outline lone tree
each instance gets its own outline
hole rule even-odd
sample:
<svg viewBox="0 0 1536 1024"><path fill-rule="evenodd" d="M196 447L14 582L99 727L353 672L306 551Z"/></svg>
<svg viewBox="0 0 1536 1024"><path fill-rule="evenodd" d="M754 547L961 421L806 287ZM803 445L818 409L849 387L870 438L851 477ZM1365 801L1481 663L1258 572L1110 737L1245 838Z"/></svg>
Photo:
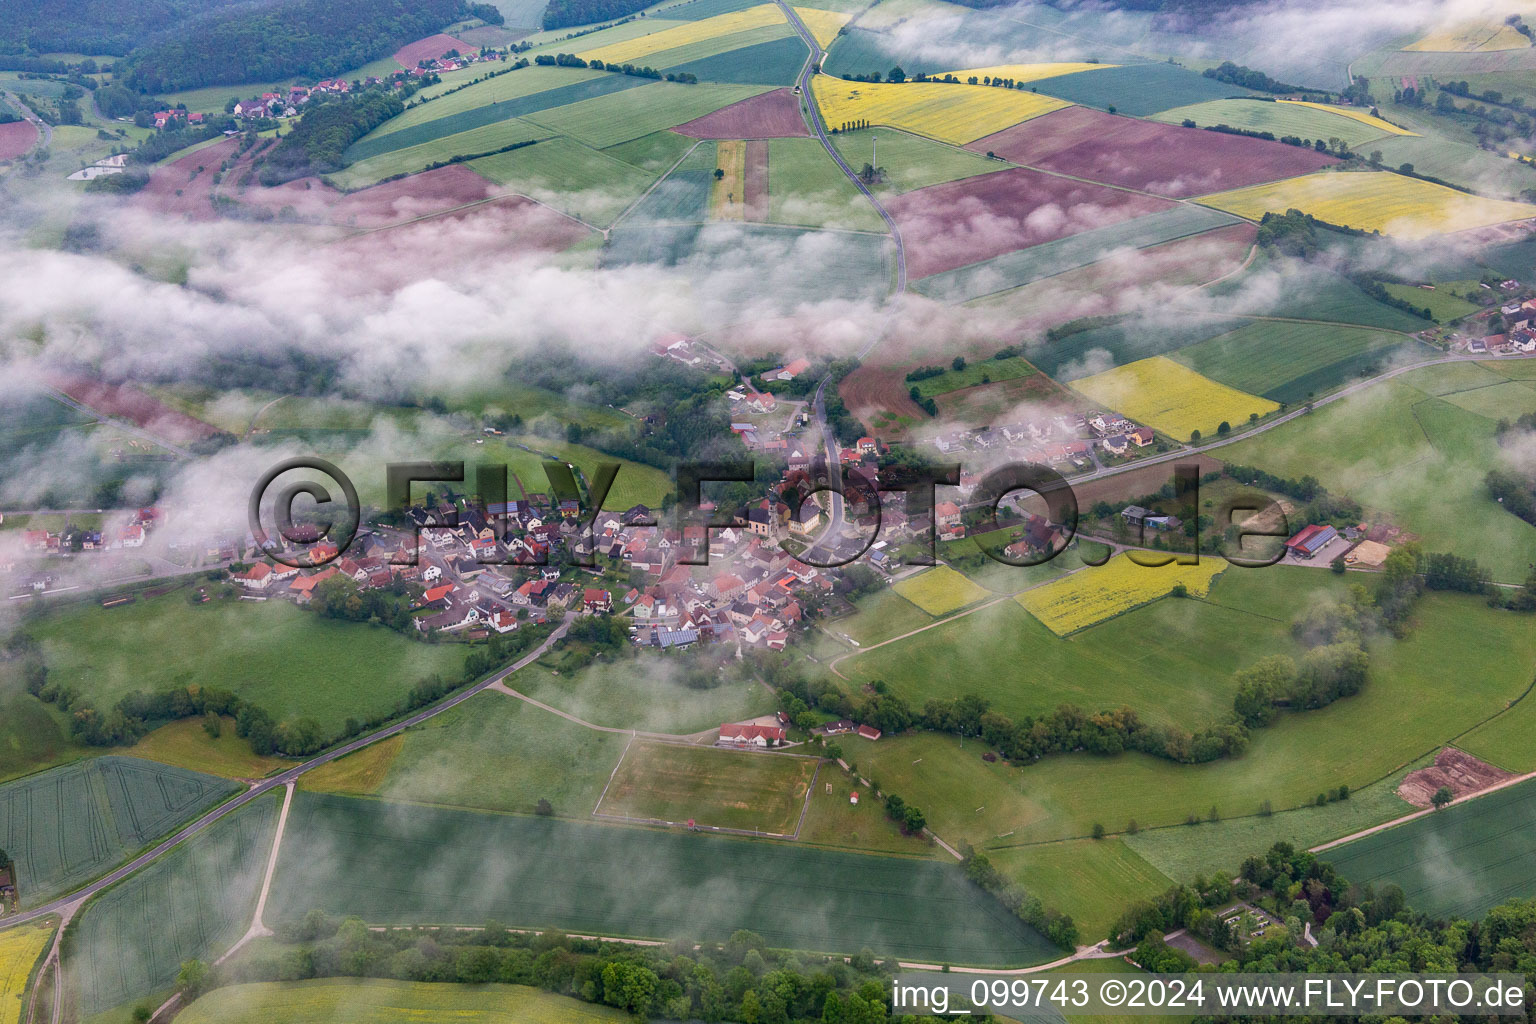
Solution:
<svg viewBox="0 0 1536 1024"><path fill-rule="evenodd" d="M1442 786L1433 794L1431 802L1434 808L1437 810L1449 804L1454 798L1453 792L1449 786Z"/></svg>
<svg viewBox="0 0 1536 1024"><path fill-rule="evenodd" d="M723 169L718 167L713 171L715 180L723 180L725 173Z"/></svg>

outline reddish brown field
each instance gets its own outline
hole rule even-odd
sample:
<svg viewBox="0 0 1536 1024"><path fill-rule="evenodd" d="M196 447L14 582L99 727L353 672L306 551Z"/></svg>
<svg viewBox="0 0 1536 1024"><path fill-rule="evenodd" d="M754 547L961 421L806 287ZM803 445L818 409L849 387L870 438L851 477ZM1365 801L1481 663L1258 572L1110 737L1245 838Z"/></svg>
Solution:
<svg viewBox="0 0 1536 1024"><path fill-rule="evenodd" d="M1401 798L1417 807L1431 807L1433 794L1443 786L1448 786L1456 798L1483 790L1513 776L1509 773L1455 748L1447 747L1439 752L1432 766L1410 772L1399 785L1397 792Z"/></svg>
<svg viewBox="0 0 1536 1024"><path fill-rule="evenodd" d="M687 136L700 139L756 139L805 136L809 133L800 112L799 102L789 89L778 89L730 105L679 126L672 130Z"/></svg>
<svg viewBox="0 0 1536 1024"><path fill-rule="evenodd" d="M36 142L38 137L38 129L30 122L24 120L0 125L0 160L11 160L28 152Z"/></svg>
<svg viewBox="0 0 1536 1024"><path fill-rule="evenodd" d="M48 383L75 401L105 416L130 422L173 442L186 443L217 435L218 430L209 424L170 408L151 396L129 385L113 385L81 375L58 374L48 377Z"/></svg>
<svg viewBox="0 0 1536 1024"><path fill-rule="evenodd" d="M1336 159L1306 148L1241 136L1163 124L1073 106L1036 118L971 143L967 148L983 153L992 152L1015 163L1175 198L1184 198L1296 176L1336 163Z"/></svg>
<svg viewBox="0 0 1536 1024"><path fill-rule="evenodd" d="M235 153L238 143L237 139L228 139L206 148L190 153L154 170L147 185L132 198L134 205L158 213L171 213L197 220L212 220L216 216L211 200L214 175L226 159ZM241 173L233 168L224 179L232 184L234 174Z"/></svg>
<svg viewBox="0 0 1536 1024"><path fill-rule="evenodd" d="M905 380L906 367L879 366L864 364L847 374L840 383L838 390L845 403L854 416L866 422L879 412L888 412L896 416L907 416L919 421L927 419L927 414L910 399L909 385ZM894 431L884 430L881 436L894 436Z"/></svg>
<svg viewBox="0 0 1536 1024"><path fill-rule="evenodd" d="M745 182L744 192L745 220L752 222L761 222L766 220L768 212L768 182L769 150L767 140L753 140L746 143Z"/></svg>
<svg viewBox="0 0 1536 1024"><path fill-rule="evenodd" d="M1010 411L1026 403L1032 407L1059 408L1064 411L1073 407L1073 395L1045 374L1039 372L1026 376L957 390L935 397L942 418L947 422L958 422L981 426L1003 421Z"/></svg>
<svg viewBox="0 0 1536 1024"><path fill-rule="evenodd" d="M424 60L437 59L452 49L462 54L477 53L480 47L446 34L435 34L408 44L397 51L393 56L394 60L406 69L414 68Z"/></svg>
<svg viewBox="0 0 1536 1024"><path fill-rule="evenodd" d="M359 228L376 228L429 216L492 197L502 190L463 165L456 164L378 185L352 193L342 193L313 178L299 179L271 189L253 185L231 196L242 203L278 212L288 207L297 219L312 222L327 222Z"/></svg>
<svg viewBox="0 0 1536 1024"><path fill-rule="evenodd" d="M1020 168L1011 169L920 189L886 201L900 228L906 244L909 275L915 279L985 260L1009 252L1165 209L1172 205L1165 200Z"/></svg>

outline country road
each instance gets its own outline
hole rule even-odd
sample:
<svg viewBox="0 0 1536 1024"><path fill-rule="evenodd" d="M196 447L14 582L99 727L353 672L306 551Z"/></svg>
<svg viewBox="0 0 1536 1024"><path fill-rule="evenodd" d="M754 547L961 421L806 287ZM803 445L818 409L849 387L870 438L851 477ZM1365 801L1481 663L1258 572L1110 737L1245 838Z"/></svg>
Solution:
<svg viewBox="0 0 1536 1024"><path fill-rule="evenodd" d="M393 724L354 740L276 775L260 780L244 793L215 808L142 854L92 883L67 895L0 921L0 928L35 920L79 903L137 872L189 838L242 807L280 787L287 787L309 771L419 724L458 705L532 663L563 637L576 617L569 612L560 625L537 647L512 664L486 679L442 701Z"/></svg>

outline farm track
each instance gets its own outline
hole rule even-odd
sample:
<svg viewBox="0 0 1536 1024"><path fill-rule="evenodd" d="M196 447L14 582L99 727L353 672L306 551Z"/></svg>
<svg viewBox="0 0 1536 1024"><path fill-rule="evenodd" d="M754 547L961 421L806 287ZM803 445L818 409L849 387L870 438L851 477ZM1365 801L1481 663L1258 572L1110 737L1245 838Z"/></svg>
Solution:
<svg viewBox="0 0 1536 1024"><path fill-rule="evenodd" d="M278 788L288 786L310 771L377 742L402 732L460 704L537 660L562 638L575 620L575 614L568 614L559 626L539 645L512 664L484 680L440 702L395 723L333 749L281 773L256 782L245 792L217 807L120 867L68 895L5 919L0 928L35 920L51 914L72 913L81 903L139 871L188 839L208 828L216 822Z"/></svg>

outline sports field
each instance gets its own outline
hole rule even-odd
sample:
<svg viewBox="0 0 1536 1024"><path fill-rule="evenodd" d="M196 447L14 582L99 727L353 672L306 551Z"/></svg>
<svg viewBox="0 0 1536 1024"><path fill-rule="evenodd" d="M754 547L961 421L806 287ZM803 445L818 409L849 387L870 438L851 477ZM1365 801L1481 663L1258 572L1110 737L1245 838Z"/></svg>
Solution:
<svg viewBox="0 0 1536 1024"><path fill-rule="evenodd" d="M1276 403L1217 383L1166 357L1154 356L1073 381L1073 387L1087 397L1130 418L1182 440L1191 439L1197 430L1203 436L1214 436L1223 421L1238 427L1255 415L1261 417L1279 409Z"/></svg>
<svg viewBox="0 0 1536 1024"><path fill-rule="evenodd" d="M963 302L1020 287L1094 263L1121 250L1143 249L1241 222L1226 215L1187 203L1176 207L1101 228L1094 228L923 278L913 284L913 291L942 301Z"/></svg>
<svg viewBox="0 0 1536 1024"><path fill-rule="evenodd" d="M25 1008L26 988L30 973L52 938L54 927L51 921L38 921L0 931L0 1021L4 1024L17 1024L22 1020Z"/></svg>
<svg viewBox="0 0 1536 1024"><path fill-rule="evenodd" d="M990 87L933 83L861 83L844 81L822 74L813 79L814 97L829 128L842 129L857 121L903 129L957 146L1068 105L1064 101L1033 93Z"/></svg>
<svg viewBox="0 0 1536 1024"><path fill-rule="evenodd" d="M1399 335L1365 328L1283 321L1256 321L1229 333L1177 351L1171 358L1219 383L1278 402L1297 404L1348 382L1369 367L1391 362L1398 347L1406 348L1405 359L1416 349L1421 357L1429 358L1431 351Z"/></svg>
<svg viewBox="0 0 1536 1024"><path fill-rule="evenodd" d="M1212 580L1227 568L1227 563L1220 558L1205 556L1195 565L1172 564L1151 568L1135 563L1128 554L1120 554L1101 567L1090 567L1019 595L1015 600L1058 636L1065 636L1119 615L1170 594L1174 587L1182 584L1190 596L1203 597L1209 592Z"/></svg>
<svg viewBox="0 0 1536 1024"><path fill-rule="evenodd" d="M1252 131L1269 131L1277 137L1292 136L1307 140L1338 138L1355 148L1377 139L1405 132L1377 119L1364 122L1351 117L1342 110L1319 105L1252 99L1221 99L1166 110L1154 115L1154 120L1170 124L1181 124L1188 119L1201 128L1220 125Z"/></svg>
<svg viewBox="0 0 1536 1024"><path fill-rule="evenodd" d="M1352 173L1321 172L1266 185L1256 186L1203 197L1200 203L1257 221L1266 212L1282 213L1290 209L1299 209L1329 223L1411 239L1536 217L1536 205L1469 195L1444 186L1383 171Z"/></svg>
<svg viewBox="0 0 1536 1024"><path fill-rule="evenodd" d="M43 645L51 679L70 686L104 713L126 693L202 683L228 689L268 711L279 722L310 716L324 729L337 730L348 716L387 712L421 679L434 674L456 679L462 671L464 649L416 642L386 629L322 618L282 602L217 602L190 606L182 589L108 610L91 603L71 606L36 620L29 628Z"/></svg>
<svg viewBox="0 0 1536 1024"><path fill-rule="evenodd" d="M794 835L817 764L817 758L637 740L628 747L593 813L600 816L651 819L675 823L693 821L702 826L759 831L780 836Z"/></svg>
<svg viewBox="0 0 1536 1024"><path fill-rule="evenodd" d="M482 985L394 981L375 979L318 979L297 982L242 984L218 988L197 1000L177 1015L184 1024L267 1024L278 1019L288 1024L409 1024L450 1019L461 1024L626 1024L631 1016L617 1009L524 986L494 984Z"/></svg>
<svg viewBox="0 0 1536 1024"><path fill-rule="evenodd" d="M274 793L224 818L96 898L75 921L73 941L64 962L66 983L77 992L83 1016L87 1017L171 985L182 962L195 957L211 963L248 929L259 892L277 820L280 798Z"/></svg>
<svg viewBox="0 0 1536 1024"><path fill-rule="evenodd" d="M24 906L36 905L88 881L240 787L222 779L135 758L108 756L78 761L0 786L0 845L16 862L18 889Z"/></svg>
<svg viewBox="0 0 1536 1024"><path fill-rule="evenodd" d="M940 565L895 584L893 590L930 615L943 616L990 596L989 592L950 567Z"/></svg>
<svg viewBox="0 0 1536 1024"><path fill-rule="evenodd" d="M1320 854L1353 884L1381 886L1390 882L1401 886L1410 906L1429 915L1479 918L1492 907L1509 899L1536 897L1536 876L1531 869L1536 862L1536 782L1526 782L1428 815Z"/></svg>
<svg viewBox="0 0 1536 1024"><path fill-rule="evenodd" d="M957 864L859 855L764 841L528 817L499 816L300 793L290 815L268 910L268 921L296 919L313 907L381 923L477 923L490 916L514 926L559 928L589 933L724 941L736 928L752 928L774 946L841 952L869 948L881 954L985 964L1040 962L1057 955L1049 943L964 879ZM816 914L781 913L787 887Z"/></svg>

